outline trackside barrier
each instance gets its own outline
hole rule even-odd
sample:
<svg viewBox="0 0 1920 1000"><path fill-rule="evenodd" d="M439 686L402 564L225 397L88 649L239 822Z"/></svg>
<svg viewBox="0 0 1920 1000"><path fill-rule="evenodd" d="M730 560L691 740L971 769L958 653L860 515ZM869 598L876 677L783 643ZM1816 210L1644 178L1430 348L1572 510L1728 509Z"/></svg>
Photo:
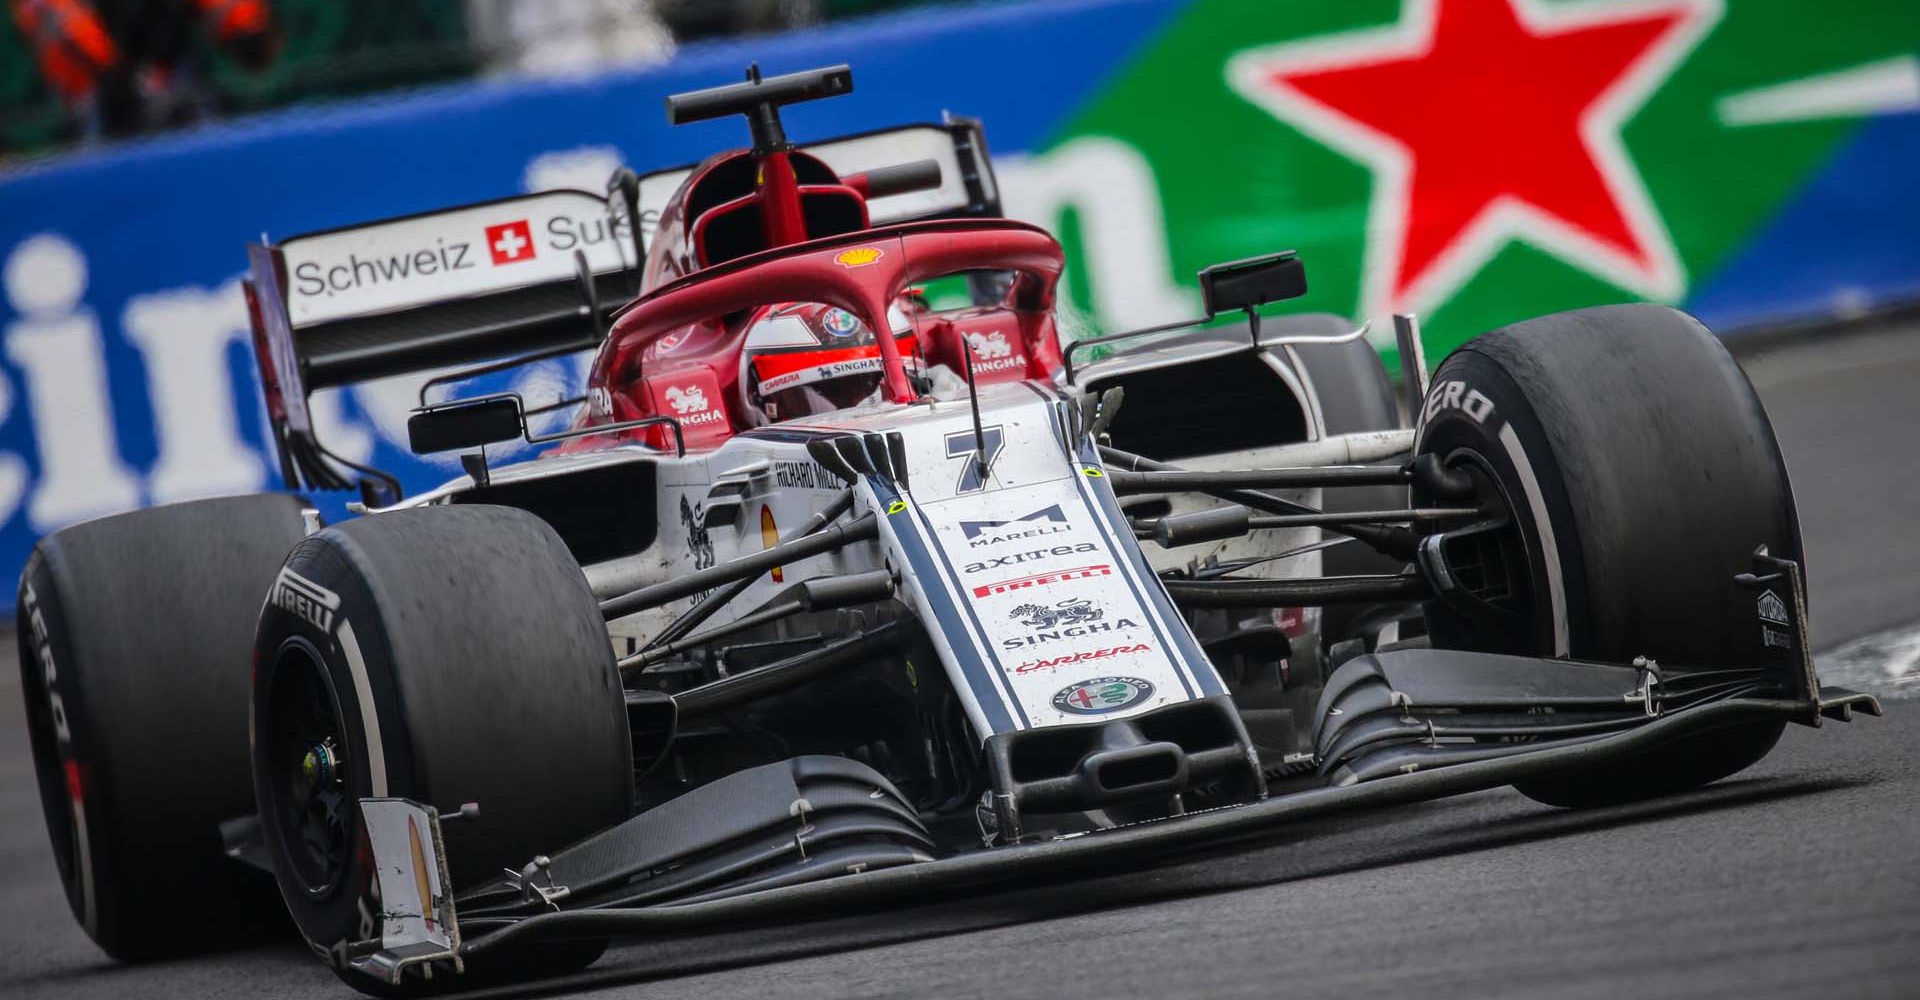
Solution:
<svg viewBox="0 0 1920 1000"><path fill-rule="evenodd" d="M781 37L692 46L664 67L562 81L488 82L252 120L19 167L0 178L0 566L21 567L36 538L65 524L155 503L278 488L239 284L249 242L561 186L599 190L617 165L645 171L693 161L745 139L733 121L667 127L661 96L734 79L750 60L772 73L846 61L856 68L853 96L791 109L787 128L800 141L959 113L984 119L1009 214L1055 228L1067 243L1073 310L1094 323L1137 326L1194 314L1198 267L1291 247L1307 262L1311 290L1302 307L1357 317L1419 311L1432 361L1473 332L1536 313L1633 297L1670 301L1726 329L1879 306L1920 296L1920 60L1920 26L1903 0L1864 2L1846 19L1822 18L1822 54L1786 57L1795 18L1819 17L1816 5L1688 0L1651 14L1646 5L1501 3L1407 0L1399 11L1298 0L1048 0L926 9ZM1499 146L1514 137L1474 118L1473 81L1446 66L1506 64L1447 47L1490 36L1577 48L1608 30L1641 40L1604 81L1544 76L1528 84L1564 103L1568 119L1525 122L1528 156ZM459 474L455 456L418 459L405 450L416 376L315 394L311 418L332 451L394 471L414 491ZM353 258L331 272L293 276L328 290L393 291L455 264L453 248ZM615 236L603 219L565 216L502 231L544 258L602 246ZM585 361L563 358L533 366L499 383L537 402L577 393ZM1551 153L1592 166L1545 179L1505 169ZM476 231L462 255L510 253ZM344 517L343 494L316 498L329 518ZM1490 19L1479 31L1441 31L1468 17ZM1543 146L1592 133L1595 146ZM1407 104L1425 131L1393 115Z"/></svg>

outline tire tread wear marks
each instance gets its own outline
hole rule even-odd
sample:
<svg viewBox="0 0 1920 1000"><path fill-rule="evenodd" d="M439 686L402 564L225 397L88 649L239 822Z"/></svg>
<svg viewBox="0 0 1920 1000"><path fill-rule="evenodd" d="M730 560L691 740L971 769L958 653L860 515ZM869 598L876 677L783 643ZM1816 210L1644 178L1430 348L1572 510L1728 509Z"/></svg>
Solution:
<svg viewBox="0 0 1920 1000"><path fill-rule="evenodd" d="M67 527L41 540L22 573L17 634L32 756L57 865L74 915L101 948L122 961L160 958L233 946L285 933L284 911L270 880L226 857L217 824L254 810L247 764L247 681L253 617L280 561L304 533L298 497L255 495L195 501L135 511Z"/></svg>
<svg viewBox="0 0 1920 1000"><path fill-rule="evenodd" d="M1437 370L1420 416L1416 452L1489 469L1521 530L1529 568L1532 635L1495 634L1434 601L1428 604L1429 633L1441 648L1477 648L1623 662L1645 655L1672 671L1737 667L1762 661L1754 593L1735 584L1734 575L1752 570L1752 552L1763 544L1775 556L1800 560L1802 547L1787 473L1770 424L1750 384L1721 342L1694 318L1664 306L1636 304L1590 308L1528 320L1478 337L1453 353ZM1698 786L1749 766L1772 747L1785 723L1750 723L1684 739L1627 765L1522 784L1521 791L1552 805L1589 805L1643 798Z"/></svg>

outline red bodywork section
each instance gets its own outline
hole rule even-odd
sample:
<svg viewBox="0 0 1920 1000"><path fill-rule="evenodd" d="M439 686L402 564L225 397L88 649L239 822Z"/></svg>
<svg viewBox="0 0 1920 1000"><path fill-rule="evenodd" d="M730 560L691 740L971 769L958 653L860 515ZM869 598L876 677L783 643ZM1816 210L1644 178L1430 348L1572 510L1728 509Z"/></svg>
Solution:
<svg viewBox="0 0 1920 1000"><path fill-rule="evenodd" d="M789 303L820 303L847 310L874 331L889 331L889 307L899 305L911 321L926 363L966 372L965 345L973 344L976 377L982 381L1053 377L1063 362L1051 310L1064 259L1059 243L1040 228L1008 220L937 220L858 230L783 246L774 241L798 215L804 227L808 212L767 211L765 203L780 192L792 203L809 194L860 200L861 177L842 184L760 185L752 195L724 200L686 223L686 204L705 178L746 154L735 153L703 164L668 206L649 254L646 277L653 288L622 310L592 366L582 427L664 415L679 421L688 450L710 450L753 423L740 383L742 355L750 329L772 308ZM1015 277L1001 303L934 313L911 293L916 282L978 271L1012 271ZM744 212L755 203L772 247L710 264L705 238L716 215ZM893 336L877 337L884 364L883 394L894 402L911 402L916 395ZM656 429L576 439L565 450L585 450L636 439L656 447L671 447L670 435Z"/></svg>

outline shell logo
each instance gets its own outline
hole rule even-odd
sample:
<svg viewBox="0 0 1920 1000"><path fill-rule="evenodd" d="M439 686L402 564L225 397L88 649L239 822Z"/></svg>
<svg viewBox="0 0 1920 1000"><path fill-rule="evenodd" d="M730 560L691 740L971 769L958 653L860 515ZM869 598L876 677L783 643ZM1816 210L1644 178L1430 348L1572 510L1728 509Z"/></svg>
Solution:
<svg viewBox="0 0 1920 1000"><path fill-rule="evenodd" d="M847 268L854 268L869 265L880 259L884 255L879 248L870 246L864 246L844 250L832 259L835 263Z"/></svg>

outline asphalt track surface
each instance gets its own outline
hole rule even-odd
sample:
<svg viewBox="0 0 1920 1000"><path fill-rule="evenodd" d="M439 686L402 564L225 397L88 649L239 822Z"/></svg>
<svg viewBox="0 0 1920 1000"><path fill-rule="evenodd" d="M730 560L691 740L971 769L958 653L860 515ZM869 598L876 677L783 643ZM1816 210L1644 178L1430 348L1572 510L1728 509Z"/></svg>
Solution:
<svg viewBox="0 0 1920 1000"><path fill-rule="evenodd" d="M1889 716L1811 730L1792 726L1776 752L1744 774L1682 797L1578 814L1541 807L1505 789L1285 830L1254 844L1192 856L1157 868L870 915L620 946L584 974L516 994L623 997L1422 997L1920 997L1920 703L1902 700L1920 691L1920 572L1920 462L1912 440L1920 422L1920 333L1911 322L1883 324L1817 343L1748 340L1737 344L1774 418L1794 477L1809 553L1815 627L1826 679L1890 694ZM292 944L140 967L120 967L99 954L70 917L56 880L27 754L16 665L0 663L0 995L26 998L346 997L354 995Z"/></svg>

